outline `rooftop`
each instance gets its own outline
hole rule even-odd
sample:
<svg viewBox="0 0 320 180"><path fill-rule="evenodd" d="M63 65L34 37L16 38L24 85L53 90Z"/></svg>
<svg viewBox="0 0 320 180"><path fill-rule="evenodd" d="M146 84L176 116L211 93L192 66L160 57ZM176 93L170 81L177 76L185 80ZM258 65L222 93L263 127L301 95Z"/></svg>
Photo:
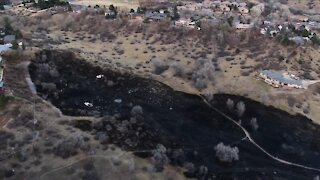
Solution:
<svg viewBox="0 0 320 180"><path fill-rule="evenodd" d="M14 35L7 35L5 36L4 37L4 42L12 42L16 40L16 36Z"/></svg>
<svg viewBox="0 0 320 180"><path fill-rule="evenodd" d="M302 80L298 80L291 78L287 76L285 76L279 72L271 70L264 70L260 72L262 73L262 74L267 76L267 77L272 79L275 80L276 80L282 83L288 84L303 85L303 81Z"/></svg>

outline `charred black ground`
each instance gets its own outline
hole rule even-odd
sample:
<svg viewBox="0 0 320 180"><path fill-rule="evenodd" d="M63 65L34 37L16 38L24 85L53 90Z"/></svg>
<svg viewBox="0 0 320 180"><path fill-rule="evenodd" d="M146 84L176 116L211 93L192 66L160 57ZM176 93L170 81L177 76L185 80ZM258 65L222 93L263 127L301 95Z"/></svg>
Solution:
<svg viewBox="0 0 320 180"><path fill-rule="evenodd" d="M65 114L74 116L93 115L102 118L98 123L93 124L89 121L75 124L73 125L89 133L107 133L108 137L104 143L108 144L113 143L125 150L142 150L155 148L157 144L162 144L168 149L167 154L172 164L181 166L187 162L193 163L196 167L194 172L185 173L186 175L201 178L217 177L219 179L225 179L237 177L241 179L255 179L259 178L270 179L282 178L289 179L309 179L316 176L317 172L294 167L279 163L268 157L246 140L240 141L245 135L239 128L207 106L200 97L175 91L165 85L155 81L117 72L103 70L75 57L72 53L63 51L42 51L30 66L30 74L37 88L38 95L51 102ZM214 96L212 103L215 107L238 120L235 113L228 110L225 103L229 97L236 103L242 100L246 106L246 112L241 119L242 123L250 132L257 143L274 155L286 160L314 167L320 168L320 127L314 124L308 119L302 116L292 116L287 113L245 98L231 95L220 94ZM218 161L215 156L214 146L220 142L238 147L240 152L240 160L232 164L223 164ZM143 107L143 115L135 118L132 117L131 108L136 105ZM252 117L257 117L259 126L258 131L253 131L249 123ZM198 170L200 166L205 166L209 169L207 175ZM84 105L85 101L93 105ZM98 79L96 75L103 75ZM136 154L141 156L149 154Z"/></svg>

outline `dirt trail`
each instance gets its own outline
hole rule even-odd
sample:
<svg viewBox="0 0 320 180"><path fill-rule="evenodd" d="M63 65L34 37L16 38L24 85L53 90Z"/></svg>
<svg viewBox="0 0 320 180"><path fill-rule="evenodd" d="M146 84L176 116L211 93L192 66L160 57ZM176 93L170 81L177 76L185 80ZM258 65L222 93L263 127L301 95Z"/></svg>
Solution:
<svg viewBox="0 0 320 180"><path fill-rule="evenodd" d="M265 154L276 161L280 162L281 163L297 167L301 168L315 171L320 172L320 169L299 164L284 160L272 155L273 154L271 154L258 144L257 144L251 136L249 132L239 123L233 119L229 116L224 113L211 105L207 100L206 98L200 95L199 97L201 97L206 104L213 110L217 112L235 124L243 131L246 136L247 139L255 146L259 149Z"/></svg>

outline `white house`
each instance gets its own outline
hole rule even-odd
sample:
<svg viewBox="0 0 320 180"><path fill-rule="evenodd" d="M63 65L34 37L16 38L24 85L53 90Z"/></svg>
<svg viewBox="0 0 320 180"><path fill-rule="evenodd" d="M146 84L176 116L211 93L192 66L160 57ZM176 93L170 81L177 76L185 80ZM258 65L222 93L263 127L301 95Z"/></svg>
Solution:
<svg viewBox="0 0 320 180"><path fill-rule="evenodd" d="M249 24L246 24L238 22L236 24L235 22L235 27L238 29L248 29L253 27L253 23Z"/></svg>
<svg viewBox="0 0 320 180"><path fill-rule="evenodd" d="M194 28L196 27L196 23L192 21L191 20L191 19L184 18L180 18L180 19L174 22L175 26L181 27Z"/></svg>

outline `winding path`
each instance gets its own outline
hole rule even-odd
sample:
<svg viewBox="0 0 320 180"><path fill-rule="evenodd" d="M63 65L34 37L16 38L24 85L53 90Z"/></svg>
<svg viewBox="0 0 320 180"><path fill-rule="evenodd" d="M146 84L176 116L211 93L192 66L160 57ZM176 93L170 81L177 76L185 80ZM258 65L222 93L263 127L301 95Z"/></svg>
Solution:
<svg viewBox="0 0 320 180"><path fill-rule="evenodd" d="M281 163L297 167L301 168L315 171L320 172L320 169L318 168L311 167L300 164L295 163L281 159L277 157L276 157L268 152L262 147L255 142L248 131L240 124L229 116L224 113L211 105L204 96L200 95L199 95L203 100L210 108L226 118L235 124L239 127L241 128L241 129L245 134L247 139L255 146L268 156L276 161L280 162Z"/></svg>

